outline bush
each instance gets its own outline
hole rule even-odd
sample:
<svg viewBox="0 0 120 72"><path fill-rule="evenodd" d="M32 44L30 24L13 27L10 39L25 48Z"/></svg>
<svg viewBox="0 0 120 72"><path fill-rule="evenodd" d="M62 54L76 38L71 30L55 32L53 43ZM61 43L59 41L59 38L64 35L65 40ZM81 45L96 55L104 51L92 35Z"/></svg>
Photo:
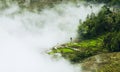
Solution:
<svg viewBox="0 0 120 72"><path fill-rule="evenodd" d="M108 33L104 39L103 43L104 41L104 45L103 46L108 49L108 50L112 52L116 52L120 51L120 32L115 32L111 33Z"/></svg>
<svg viewBox="0 0 120 72"><path fill-rule="evenodd" d="M93 52L88 50L89 51L78 52L80 51L76 52L75 52L74 56L70 58L70 60L72 63L76 63L80 62L89 57L94 55Z"/></svg>

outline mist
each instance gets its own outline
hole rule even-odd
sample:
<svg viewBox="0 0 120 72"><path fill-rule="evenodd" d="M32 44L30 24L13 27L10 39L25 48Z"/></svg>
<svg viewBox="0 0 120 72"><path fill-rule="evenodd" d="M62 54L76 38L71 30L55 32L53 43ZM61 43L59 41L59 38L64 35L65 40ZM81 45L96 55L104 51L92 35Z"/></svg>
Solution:
<svg viewBox="0 0 120 72"><path fill-rule="evenodd" d="M26 9L21 12L21 8L16 4L11 4L7 9L1 10L0 11L0 72L81 72L81 68L77 66L70 64L71 63L62 58L61 59L56 61L56 60L53 59L48 55L44 53L47 49L48 50L54 46L58 43L60 44L65 43L70 41L69 37L70 38L71 37L75 39L77 36L77 28L79 24L79 22L80 18L83 22L85 20L87 15L92 13L93 12L97 14L101 8L102 5L94 5L90 4L93 6L92 10L89 6L85 6L81 3L78 4L78 5L71 3L63 3L56 5L52 8L46 8L41 10L43 11L35 12L31 12Z"/></svg>

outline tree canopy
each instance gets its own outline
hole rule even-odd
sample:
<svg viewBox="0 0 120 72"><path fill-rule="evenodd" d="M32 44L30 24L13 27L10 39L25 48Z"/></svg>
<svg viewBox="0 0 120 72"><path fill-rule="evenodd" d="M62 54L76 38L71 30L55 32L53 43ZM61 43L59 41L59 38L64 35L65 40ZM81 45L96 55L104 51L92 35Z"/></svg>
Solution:
<svg viewBox="0 0 120 72"><path fill-rule="evenodd" d="M115 10L115 7L112 11L109 7L106 6L103 6L102 9L98 14L99 15L95 15L93 12L91 15L88 15L86 21L85 21L82 23L80 25L78 29L79 39L89 39L97 37L101 35L105 35L104 40L104 44L103 44L105 48L106 48L111 51L120 51L120 38L119 40L120 36L120 12L119 10Z"/></svg>

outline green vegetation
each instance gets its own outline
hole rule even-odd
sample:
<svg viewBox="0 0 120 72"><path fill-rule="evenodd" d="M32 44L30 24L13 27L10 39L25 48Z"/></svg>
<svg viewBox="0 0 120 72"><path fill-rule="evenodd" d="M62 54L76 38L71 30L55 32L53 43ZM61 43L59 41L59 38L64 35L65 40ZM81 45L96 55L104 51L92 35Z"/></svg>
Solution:
<svg viewBox="0 0 120 72"><path fill-rule="evenodd" d="M4 9L10 6L10 4L16 4L16 2L19 6L20 7L23 9L24 8L25 8L31 11L38 10L39 11L44 8L47 7L53 7L55 3L56 4L58 4L62 1L60 0L0 0L1 5L0 8L3 9Z"/></svg>
<svg viewBox="0 0 120 72"><path fill-rule="evenodd" d="M67 48L62 48L54 49L53 47L53 50L48 54L60 53L73 53L75 51L73 49L69 48L65 47Z"/></svg>
<svg viewBox="0 0 120 72"><path fill-rule="evenodd" d="M92 15L88 16L86 21L82 23L83 24L79 26L79 30L78 31L80 40L81 39L89 39L103 35L105 35L103 39L103 47L110 51L111 52L113 52L120 51L120 14L119 10L115 11L113 10L112 12L109 7L104 6L100 12L99 12L97 16L94 15L96 14L90 14Z"/></svg>
<svg viewBox="0 0 120 72"><path fill-rule="evenodd" d="M83 0L88 2L92 2L96 3L94 2L99 3L104 3L111 6L112 5L120 5L120 0Z"/></svg>
<svg viewBox="0 0 120 72"><path fill-rule="evenodd" d="M107 7L106 5L104 6L103 6L100 12L96 15L93 12L92 14L87 16L86 21L82 22L80 22L80 24L78 28L78 42L73 42L65 44L60 46L55 49L53 48L51 52L48 54L54 55L52 54L59 53L66 59L67 59L73 63L83 63L82 68L83 66L83 70L86 70L96 72L119 72L120 62L120 43L120 9L116 8L111 9L113 8ZM113 53L113 52L117 52L118 53ZM95 56L99 56L99 58L97 57ZM93 68L90 67L93 66ZM110 0L113 1L115 0ZM116 0L115 2L117 2ZM95 65L97 66L94 66ZM113 68L114 67L116 68Z"/></svg>
<svg viewBox="0 0 120 72"><path fill-rule="evenodd" d="M85 59L91 56L99 54L105 52L107 52L107 50L102 48L103 38L103 36L100 36L100 37L93 39L86 40L79 42L75 43L71 43L65 44L65 45L61 47L61 46L56 49L54 47L52 50L49 54L52 54L50 55L57 53L61 53L63 57L67 59L73 63L77 63L80 62Z"/></svg>
<svg viewBox="0 0 120 72"><path fill-rule="evenodd" d="M14 2L17 3L20 7L24 8L24 7L31 10L35 8L36 9L40 10L42 8L47 7L50 6L48 7L53 7L55 3L56 4L59 4L57 3L72 1L70 2L75 2L75 3L79 1L85 1L93 3L104 3L108 5L109 6L115 5L119 6L120 4L120 0L0 0L0 4L2 1L2 9L4 7L8 7L9 5L9 3L7 2L14 3ZM27 1L29 4L30 5L26 5Z"/></svg>
<svg viewBox="0 0 120 72"><path fill-rule="evenodd" d="M80 65L82 65L82 69L83 71L81 72L88 72L86 71L97 72L120 72L120 68L119 70L120 66L120 52L116 52L114 53L105 53L94 56L87 59L83 61L84 62Z"/></svg>
<svg viewBox="0 0 120 72"><path fill-rule="evenodd" d="M80 25L78 29L79 38L80 42L74 43L69 43L64 46L60 47L56 48L58 49L53 49L53 52L51 53L61 53L63 57L64 57L74 63L79 62L91 56L96 55L100 53L107 52L107 51L112 52L119 52L120 50L120 14L119 10L109 10L111 9L106 6L103 6L101 11L99 12L97 16L93 13L89 16L88 14L86 21L85 21L81 24Z"/></svg>
<svg viewBox="0 0 120 72"><path fill-rule="evenodd" d="M82 39L88 39L99 36L100 35L102 35L109 32L113 32L118 31L116 32L120 31L120 14L119 10L113 10L113 11L109 8L105 6L103 6L101 11L99 12L97 16L96 17L94 13L93 13L89 16L88 14L86 21L82 23L79 27L78 33L81 40Z"/></svg>
<svg viewBox="0 0 120 72"><path fill-rule="evenodd" d="M103 46L109 50L111 52L119 52L120 50L120 32L111 32L113 33L108 33L104 39L103 43L105 44Z"/></svg>
<svg viewBox="0 0 120 72"><path fill-rule="evenodd" d="M32 11L36 10L39 11L42 9L46 8L50 8L54 7L55 4L60 4L58 3L65 2L63 3L68 2L70 1L74 3L78 1L76 0L0 0L1 5L0 8L0 9L4 9L10 6L10 4L16 4L16 2L19 6L20 7L22 8L20 9L24 9L24 8L29 10Z"/></svg>

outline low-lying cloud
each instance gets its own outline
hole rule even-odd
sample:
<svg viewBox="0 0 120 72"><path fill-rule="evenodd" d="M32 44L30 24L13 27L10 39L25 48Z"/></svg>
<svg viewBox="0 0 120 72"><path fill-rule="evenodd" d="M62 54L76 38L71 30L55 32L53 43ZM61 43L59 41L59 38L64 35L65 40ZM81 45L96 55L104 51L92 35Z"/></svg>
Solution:
<svg viewBox="0 0 120 72"><path fill-rule="evenodd" d="M73 65L72 65L67 61L63 59L62 59L58 61L54 61L49 57L40 52L42 52L48 49L49 49L58 43L60 44L63 43L68 42L70 37L76 38L77 34L77 28L79 24L79 21L80 19L84 21L87 15L92 13L93 12L97 13L98 12L99 12L101 5L95 6L94 4L92 10L88 5L87 7L80 3L79 6L76 5L72 3L63 3L61 4L56 5L52 8L48 8L44 9L40 12L32 12L25 10L24 9L21 13L19 6L15 5L11 5L8 9L2 10L0 10L0 59L0 72L79 72L82 70L81 69Z"/></svg>

